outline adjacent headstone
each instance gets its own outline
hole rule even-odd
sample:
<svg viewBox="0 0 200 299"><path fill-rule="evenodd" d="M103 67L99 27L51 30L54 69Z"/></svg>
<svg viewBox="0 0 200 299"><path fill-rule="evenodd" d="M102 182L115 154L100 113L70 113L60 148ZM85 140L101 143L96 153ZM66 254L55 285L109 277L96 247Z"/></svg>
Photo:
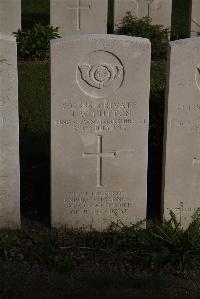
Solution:
<svg viewBox="0 0 200 299"><path fill-rule="evenodd" d="M200 1L198 0L192 0L191 18L191 36L196 36L200 35Z"/></svg>
<svg viewBox="0 0 200 299"><path fill-rule="evenodd" d="M163 180L163 196L164 212L165 218L169 216L170 209L176 214L178 219L184 227L188 225L194 212L200 207L200 38L187 39L176 41L170 43L170 53L168 87L168 91L166 101L166 111L164 153Z"/></svg>
<svg viewBox="0 0 200 299"><path fill-rule="evenodd" d="M18 108L18 88L17 65L17 50L15 38L11 36L1 34L0 37L0 228L8 227L9 228L18 228L20 225L20 197L19 156L19 131Z"/></svg>
<svg viewBox="0 0 200 299"><path fill-rule="evenodd" d="M150 42L145 39L113 35L92 35L60 39L52 41L51 50L52 67L51 71L52 79L52 161L52 226L57 227L64 226L76 228L101 230L108 227L112 222L122 221L126 225L146 218L147 182L148 122L150 67Z"/></svg>
<svg viewBox="0 0 200 299"><path fill-rule="evenodd" d="M107 18L108 4L108 0L51 0L51 25L55 27L59 27L59 32L61 36L70 35L93 34L96 33L107 33Z"/></svg>
<svg viewBox="0 0 200 299"><path fill-rule="evenodd" d="M0 33L7 34L11 34L19 29L21 29L21 0L0 0Z"/></svg>
<svg viewBox="0 0 200 299"><path fill-rule="evenodd" d="M132 15L138 18L142 18L146 16L150 17L152 20L152 24L161 24L170 29L171 25L172 4L172 0L115 0L114 17L115 28L120 24L128 11L130 11Z"/></svg>

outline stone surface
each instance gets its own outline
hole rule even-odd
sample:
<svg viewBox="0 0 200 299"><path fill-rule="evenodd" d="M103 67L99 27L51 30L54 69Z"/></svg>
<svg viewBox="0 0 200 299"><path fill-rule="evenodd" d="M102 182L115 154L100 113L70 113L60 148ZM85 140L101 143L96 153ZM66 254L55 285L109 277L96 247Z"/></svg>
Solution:
<svg viewBox="0 0 200 299"><path fill-rule="evenodd" d="M171 54L169 66L168 90L166 102L166 115L165 122L166 130L165 134L164 151L163 182L163 193L164 213L167 218L169 214L169 210L173 211L181 222L184 227L190 222L192 214L200 207L200 117L200 38L194 38L171 42L170 49Z"/></svg>
<svg viewBox="0 0 200 299"><path fill-rule="evenodd" d="M120 23L125 15L126 15L127 11L131 11L132 15L138 17L136 18L141 18L147 16L148 16L152 19L152 23L155 24L161 24L169 28L171 27L171 22L172 4L172 0L115 0L114 18L115 28Z"/></svg>
<svg viewBox="0 0 200 299"><path fill-rule="evenodd" d="M60 27L59 32L61 36L70 35L91 34L100 33L107 33L107 20L108 0L51 0L51 24L55 27Z"/></svg>
<svg viewBox="0 0 200 299"><path fill-rule="evenodd" d="M191 18L191 36L198 36L198 33L200 33L200 1L198 0L192 0Z"/></svg>
<svg viewBox="0 0 200 299"><path fill-rule="evenodd" d="M7 34L11 34L21 28L21 0L0 0L0 33Z"/></svg>
<svg viewBox="0 0 200 299"><path fill-rule="evenodd" d="M15 38L8 35L0 35L0 141L1 139L0 146L0 227L17 228L20 226L20 193L19 156L19 131L18 108L18 88L17 65L17 51Z"/></svg>
<svg viewBox="0 0 200 299"><path fill-rule="evenodd" d="M112 221L121 221L126 224L134 223L146 218L147 174L148 133L148 122L150 67L150 42L145 39L111 35L89 35L91 36L74 37L56 40L51 43L52 75L52 199L52 226L57 227L64 225L68 227L101 230L108 227Z"/></svg>

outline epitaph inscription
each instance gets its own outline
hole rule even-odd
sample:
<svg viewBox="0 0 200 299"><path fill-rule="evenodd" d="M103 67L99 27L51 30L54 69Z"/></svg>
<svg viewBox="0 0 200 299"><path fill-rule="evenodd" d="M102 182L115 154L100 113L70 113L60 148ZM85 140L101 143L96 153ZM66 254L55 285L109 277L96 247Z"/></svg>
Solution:
<svg viewBox="0 0 200 299"><path fill-rule="evenodd" d="M114 221L121 221L127 224L133 223L146 217L146 195L148 124L149 73L150 69L150 43L144 39L119 36L93 36L75 37L52 42L51 48L52 60L52 192L52 225L58 227L62 225L75 228L102 230L107 227Z"/></svg>
<svg viewBox="0 0 200 299"><path fill-rule="evenodd" d="M133 208L133 204L124 191L98 191L94 192L88 191L82 192L84 191L76 191L74 192L70 192L66 194L64 201L65 207L69 210L71 215L80 216L81 214L86 215L90 215L91 213L95 216L96 215L103 215L105 208L109 215L114 215L119 221L121 215L127 214ZM128 223L131 224L131 221Z"/></svg>

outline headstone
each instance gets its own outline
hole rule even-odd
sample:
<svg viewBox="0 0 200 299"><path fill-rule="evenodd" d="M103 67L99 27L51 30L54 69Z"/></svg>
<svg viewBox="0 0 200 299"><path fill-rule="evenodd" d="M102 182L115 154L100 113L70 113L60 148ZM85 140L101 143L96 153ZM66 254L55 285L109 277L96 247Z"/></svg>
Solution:
<svg viewBox="0 0 200 299"><path fill-rule="evenodd" d="M198 0L192 0L191 18L191 36L196 36L200 35L200 1Z"/></svg>
<svg viewBox="0 0 200 299"><path fill-rule="evenodd" d="M146 16L150 17L152 20L152 24L159 24L163 25L168 28L172 27L171 26L172 1L173 0L115 0L114 17L115 29L120 24L128 11L130 11L132 15L138 18L142 18Z"/></svg>
<svg viewBox="0 0 200 299"><path fill-rule="evenodd" d="M19 29L21 29L21 0L0 0L0 33L7 34L11 34Z"/></svg>
<svg viewBox="0 0 200 299"><path fill-rule="evenodd" d="M176 214L178 219L184 227L188 225L194 212L200 207L200 116L200 38L194 38L176 41L170 43L170 53L168 87L168 93L166 101L166 120L165 124L166 128L164 147L163 190L164 215L168 218L170 209Z"/></svg>
<svg viewBox="0 0 200 299"><path fill-rule="evenodd" d="M52 226L57 227L64 226L76 228L101 230L108 227L112 222L120 221L125 224L133 223L146 218L148 130L148 117L150 69L150 42L146 39L112 35L88 35L84 36L54 40L51 45L52 71L52 166Z"/></svg>
<svg viewBox="0 0 200 299"><path fill-rule="evenodd" d="M19 180L20 182L19 171L19 131L18 108L18 88L17 65L17 50L15 38L9 35L4 35L0 34L0 228L6 227L11 228L18 228L20 225L20 187Z"/></svg>
<svg viewBox="0 0 200 299"><path fill-rule="evenodd" d="M107 33L107 18L108 4L108 0L51 0L51 25L55 27L59 27L59 32L61 36L72 35L90 34L99 33Z"/></svg>

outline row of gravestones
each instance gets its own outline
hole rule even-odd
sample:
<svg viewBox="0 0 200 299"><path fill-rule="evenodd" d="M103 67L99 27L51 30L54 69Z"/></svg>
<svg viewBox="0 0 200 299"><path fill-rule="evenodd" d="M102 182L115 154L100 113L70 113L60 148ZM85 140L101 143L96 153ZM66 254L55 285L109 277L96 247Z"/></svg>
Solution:
<svg viewBox="0 0 200 299"><path fill-rule="evenodd" d="M151 46L147 39L113 35L86 35L53 40L51 46L51 201L51 219L53 227L65 226L75 228L104 230L111 222L120 221L125 224L134 223L146 217L148 145L148 126ZM166 99L166 105L164 145L162 213L168 218L169 210L173 211L185 227L191 219L191 215L200 207L200 41L199 37L170 43L168 66L168 85ZM0 177L0 227L16 228L20 226L19 147L17 71L17 55L15 39L10 36L0 35L0 42Z"/></svg>
<svg viewBox="0 0 200 299"><path fill-rule="evenodd" d="M108 0L50 0L51 6L51 24L56 27L60 26L60 32L62 36L76 34L84 34L107 33L107 20ZM166 27L171 27L172 0L115 0L114 4L114 22L116 26L121 22L127 11L131 11L132 15L140 18L146 16L151 17L153 24L162 24ZM0 0L0 33L10 34L20 28L21 28L21 0ZM200 0L192 0L191 19L191 36L197 35L200 30Z"/></svg>
<svg viewBox="0 0 200 299"><path fill-rule="evenodd" d="M107 20L108 0L71 0L51 0L51 24L54 26L59 26L61 35L82 34L107 33ZM147 16L151 17L154 24L162 24L166 27L171 27L171 22L172 0L114 0L114 22L116 27L121 22L127 11L131 12L133 16L140 18Z"/></svg>

